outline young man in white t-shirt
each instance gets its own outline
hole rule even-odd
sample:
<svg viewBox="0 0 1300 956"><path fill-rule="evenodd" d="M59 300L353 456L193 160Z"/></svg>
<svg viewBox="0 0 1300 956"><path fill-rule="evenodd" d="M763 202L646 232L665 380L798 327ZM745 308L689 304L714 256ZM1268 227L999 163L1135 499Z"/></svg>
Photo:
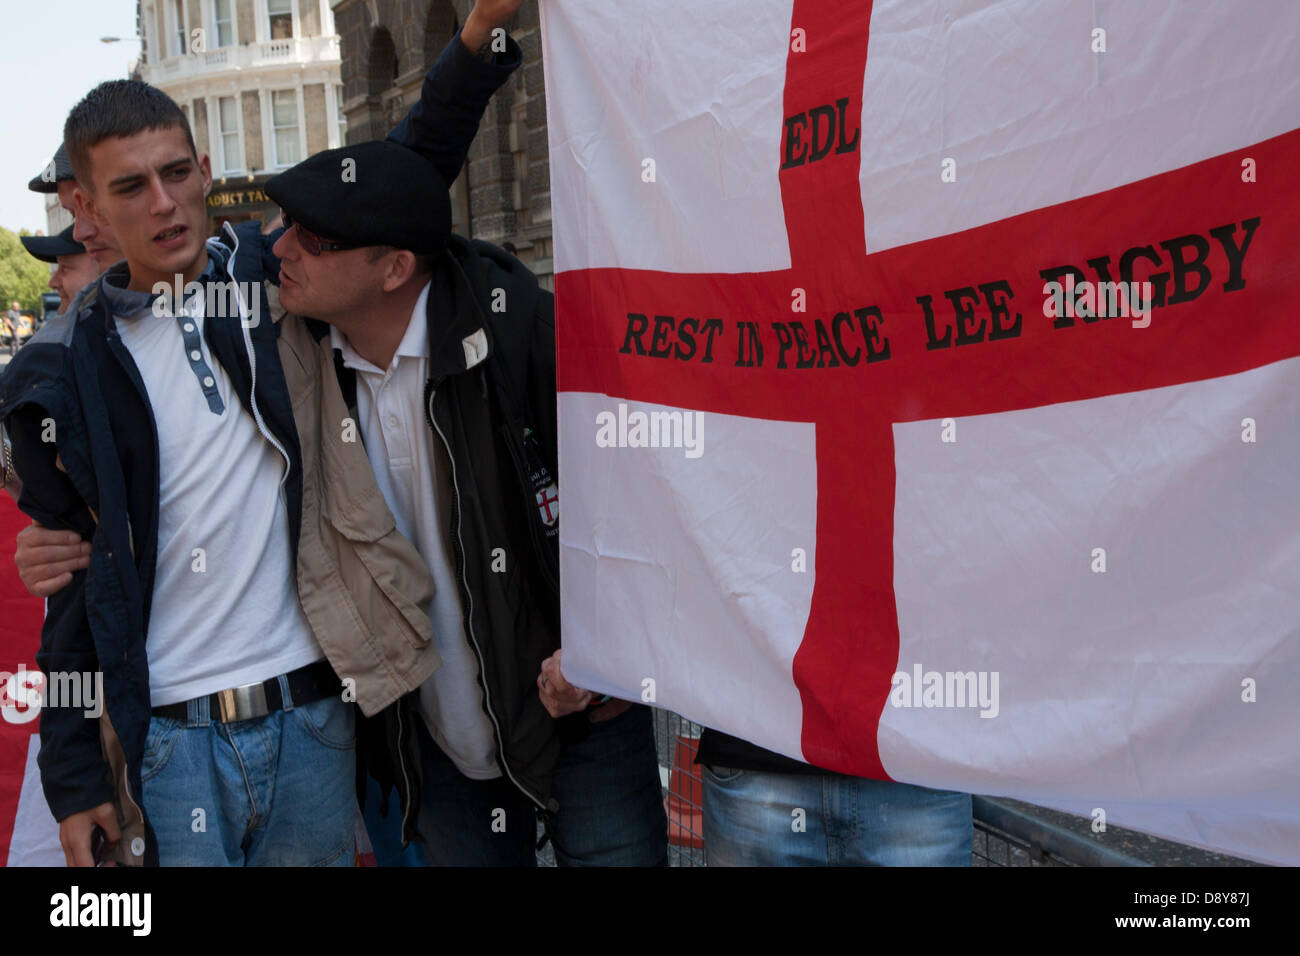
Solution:
<svg viewBox="0 0 1300 956"><path fill-rule="evenodd" d="M250 337L247 304L208 315L213 298L198 294L178 303L154 293L155 287L230 281L232 253L206 236L205 195L212 182L206 155L199 158L183 114L164 93L135 81L116 81L96 87L70 114L64 135L88 215L110 224L125 257L82 295L70 335L88 335L103 394L120 395L109 411L130 506L152 491L146 475L149 443L131 444L152 431L156 496L153 523L133 521L128 545L145 586L141 627L91 626L110 713L133 753L139 706L151 712L139 767L141 784L128 798L143 803L161 864L351 865L353 861L353 714L297 600L287 482L296 452L291 410L273 394L274 376ZM71 862L83 862L95 828L115 837L120 809L107 800L60 817L60 837ZM95 523L107 521L113 469L97 459L94 472L101 513L88 506ZM41 749L43 775L69 774L70 741ZM111 574L96 576L100 597L83 596L90 615L112 613ZM120 666L105 647L118 636L124 644ZM59 651L43 645L46 660L58 664ZM79 409L89 431L96 409ZM133 840L135 857L153 848ZM24 481L34 495L53 494ZM77 414L63 412L71 429ZM133 530L148 526L144 541Z"/></svg>

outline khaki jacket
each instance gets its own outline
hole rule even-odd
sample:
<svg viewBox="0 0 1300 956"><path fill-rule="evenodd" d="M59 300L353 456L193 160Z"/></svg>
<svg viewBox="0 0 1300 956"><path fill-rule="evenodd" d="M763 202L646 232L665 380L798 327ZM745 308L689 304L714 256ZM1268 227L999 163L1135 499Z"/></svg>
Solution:
<svg viewBox="0 0 1300 956"><path fill-rule="evenodd" d="M287 315L280 319L279 350L299 437L303 466L302 520L297 555L297 578L300 601L318 642L340 679L355 693L355 701L368 718L420 686L440 665L428 612L435 584L417 549L400 534L376 482L355 422L351 420L337 381L329 337L316 341L300 317ZM280 311L273 301L273 315Z"/></svg>

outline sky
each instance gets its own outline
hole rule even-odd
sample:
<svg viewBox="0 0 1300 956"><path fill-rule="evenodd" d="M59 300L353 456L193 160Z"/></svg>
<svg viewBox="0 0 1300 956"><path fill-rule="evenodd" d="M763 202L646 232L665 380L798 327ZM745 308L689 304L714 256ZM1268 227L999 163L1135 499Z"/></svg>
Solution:
<svg viewBox="0 0 1300 956"><path fill-rule="evenodd" d="M63 123L70 108L92 87L103 80L125 78L140 49L136 34L136 0L0 0L0 35L4 38L3 72L0 84L0 225L15 232L24 227L33 232L47 229L42 195L27 190L27 182L45 167L61 140ZM105 44L99 39L106 36L124 37L124 42Z"/></svg>

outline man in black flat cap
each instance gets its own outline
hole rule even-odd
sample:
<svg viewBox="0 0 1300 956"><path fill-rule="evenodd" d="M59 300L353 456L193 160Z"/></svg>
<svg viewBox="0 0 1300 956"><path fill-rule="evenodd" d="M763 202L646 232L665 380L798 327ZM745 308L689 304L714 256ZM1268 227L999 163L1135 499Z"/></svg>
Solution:
<svg viewBox="0 0 1300 956"><path fill-rule="evenodd" d="M426 849L434 865L534 865L537 817L543 820L562 865L663 865L666 861L666 827L649 709L565 687L577 703L560 720L549 681L559 682L558 510L553 297L517 259L486 243L451 235L447 185L423 158L397 144L375 142L325 151L270 180L264 189L282 208L287 230L278 241L281 306L308 319L322 365L336 369L344 398L399 531L415 544L437 583L429 611L442 667L414 694L393 704L369 746L365 727L358 731L358 754L380 781L400 779L396 766L417 761L424 777L419 795L398 790L405 809L417 801ZM415 728L405 739L417 745L388 752L392 726Z"/></svg>
<svg viewBox="0 0 1300 956"><path fill-rule="evenodd" d="M78 291L98 278L99 270L93 258L87 254L84 246L73 238L74 226L69 226L56 236L22 236L20 240L29 253L40 261L56 265L48 285L60 298L59 312L64 313Z"/></svg>

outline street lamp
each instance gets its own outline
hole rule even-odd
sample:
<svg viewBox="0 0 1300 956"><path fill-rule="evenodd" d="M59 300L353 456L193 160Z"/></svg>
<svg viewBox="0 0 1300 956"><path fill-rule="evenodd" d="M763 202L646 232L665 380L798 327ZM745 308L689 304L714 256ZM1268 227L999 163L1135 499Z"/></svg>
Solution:
<svg viewBox="0 0 1300 956"><path fill-rule="evenodd" d="M137 60L129 61L127 65L127 73L129 77L139 79L139 67L141 62L145 57L145 51L143 38L136 36L127 37L109 36L100 37L100 43L109 44L120 42L138 42L141 46L140 58Z"/></svg>

